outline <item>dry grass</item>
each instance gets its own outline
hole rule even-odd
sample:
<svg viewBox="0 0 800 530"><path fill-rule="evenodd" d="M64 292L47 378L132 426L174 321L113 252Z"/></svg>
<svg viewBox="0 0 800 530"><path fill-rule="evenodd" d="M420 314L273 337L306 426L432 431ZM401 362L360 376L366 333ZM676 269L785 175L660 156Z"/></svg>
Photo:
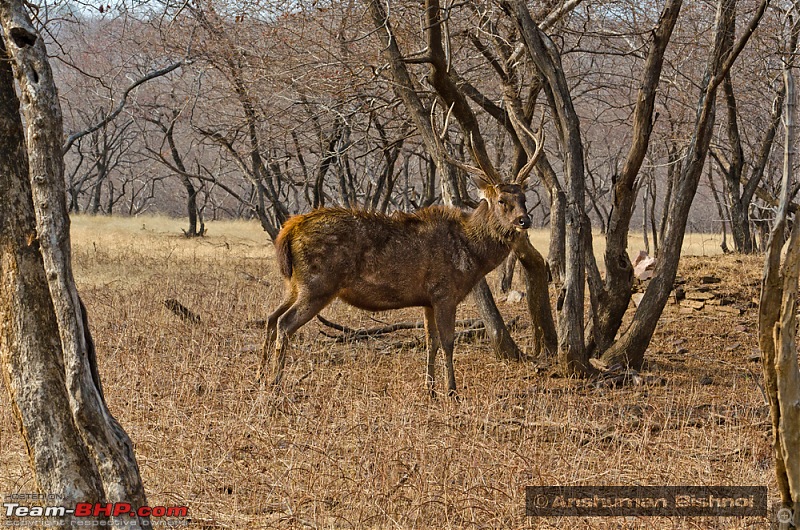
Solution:
<svg viewBox="0 0 800 530"><path fill-rule="evenodd" d="M722 239L722 234L687 233L685 237L682 249L683 256L716 256L722 253L720 246ZM546 256L549 242L549 229L529 230L532 244ZM605 249L605 237L595 230L593 240L593 250L600 267L604 272L602 256ZM642 232L631 232L629 239L629 253L635 257L637 253L645 248Z"/></svg>
<svg viewBox="0 0 800 530"><path fill-rule="evenodd" d="M262 232L249 223L211 223L209 237L189 241L179 236L182 223L160 219L125 220L77 218L74 222L74 266L97 344L101 372L110 407L134 441L151 505L189 505L192 528L753 528L765 528L769 523L760 519L555 518L536 520L524 516L525 485L767 484L774 493L768 410L762 394L760 365L745 360L756 348L756 311L750 308L740 317L699 314L691 318L668 306L650 349L648 374L662 377L664 383L614 389L586 388L582 382L552 377L547 366L497 361L484 341L457 344L456 367L462 403L429 399L424 389L424 351L421 332L403 332L366 342L340 345L321 335L316 321L303 328L294 341L294 356L287 365L285 394L277 396L253 382L263 331L247 326L249 321L263 318L277 303L283 287ZM681 274L689 280L713 272L743 305L757 294L761 259L726 257L685 259ZM3 391L0 408L0 493L36 491ZM335 303L323 314L352 328L422 318L418 310L371 315ZM186 325L162 307L165 298L176 298L203 317L202 325ZM501 305L505 315L524 315L522 305ZM475 316L469 301L461 306L459 318ZM523 348L529 343L528 329L514 333ZM707 375L712 384L699 383Z"/></svg>

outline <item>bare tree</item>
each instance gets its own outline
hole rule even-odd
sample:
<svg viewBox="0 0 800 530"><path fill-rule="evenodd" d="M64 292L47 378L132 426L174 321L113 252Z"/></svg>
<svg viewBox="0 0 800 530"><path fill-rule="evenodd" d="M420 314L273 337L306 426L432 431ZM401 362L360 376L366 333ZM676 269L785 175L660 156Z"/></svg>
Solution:
<svg viewBox="0 0 800 530"><path fill-rule="evenodd" d="M757 146L753 151L748 174L742 138L739 127L739 112L734 90L734 85L730 72L723 82L727 115L727 135L730 151L728 158L719 149L712 149L711 153L721 169L725 180L725 190L730 214L731 232L735 248L738 252L751 253L756 250L754 236L751 232L749 214L750 204L761 182L781 119L781 112L783 108L784 91L783 84L776 90L773 107L767 126Z"/></svg>
<svg viewBox="0 0 800 530"><path fill-rule="evenodd" d="M85 311L79 299L72 274L68 216L65 197L62 146L63 127L59 102L43 39L34 28L23 2L0 1L0 21L7 58L0 67L4 126L9 134L3 136L4 164L0 179L5 190L0 228L3 240L2 321L15 323L3 330L2 355L4 376L42 493L63 492L65 499L126 502L138 507L147 503L130 439L108 410L104 400ZM138 528L150 525L149 518L140 517L115 524ZM20 111L8 64L13 66L22 104ZM23 118L26 125L24 143L21 136Z"/></svg>
<svg viewBox="0 0 800 530"><path fill-rule="evenodd" d="M717 90L759 23L767 6L767 1L762 1L744 32L734 44L736 0L720 0L717 6L714 35L714 48L709 57L697 107L696 120L691 139L680 174L673 187L659 259L642 301L637 308L632 324L620 338L603 353L603 359L610 365L619 363L637 368L641 367L645 352L670 293L676 275L689 212L702 174L713 130L715 115Z"/></svg>

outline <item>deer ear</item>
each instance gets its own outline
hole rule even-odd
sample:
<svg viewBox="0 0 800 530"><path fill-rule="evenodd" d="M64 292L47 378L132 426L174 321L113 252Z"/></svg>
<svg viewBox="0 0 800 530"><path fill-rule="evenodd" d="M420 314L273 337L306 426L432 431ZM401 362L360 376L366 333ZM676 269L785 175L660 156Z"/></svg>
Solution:
<svg viewBox="0 0 800 530"><path fill-rule="evenodd" d="M492 201L498 199L500 196L500 190L498 185L490 183L479 189L481 199L484 199L488 201Z"/></svg>

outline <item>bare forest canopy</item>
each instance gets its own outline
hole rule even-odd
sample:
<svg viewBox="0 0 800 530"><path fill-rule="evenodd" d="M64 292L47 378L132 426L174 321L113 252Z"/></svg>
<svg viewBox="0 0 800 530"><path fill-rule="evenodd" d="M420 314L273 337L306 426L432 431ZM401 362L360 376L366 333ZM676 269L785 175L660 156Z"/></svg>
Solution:
<svg viewBox="0 0 800 530"><path fill-rule="evenodd" d="M82 133L65 151L68 203L72 212L131 215L147 212L202 219L257 218L270 234L289 216L322 205L358 206L381 211L408 211L442 201L441 175L395 91L378 30L365 1L287 2L196 0L188 3L167 1L128 3L59 2L39 5L36 15L48 39L63 107L66 136ZM631 122L651 37L662 13L662 1L560 1L530 2L531 14L556 44L580 121L585 160L586 209L594 229L605 230L611 216L612 190L632 140ZM772 219L782 157L769 146L762 157L766 134L780 105L782 56L787 44L784 4L773 2L734 67L719 100L710 153L688 223L688 231L730 231L731 211L744 208L752 234L762 219ZM547 156L557 176L564 174L564 161L552 120L552 110L533 62L520 47L521 37L512 17L497 2L444 3L447 59L478 120L492 163L508 174L518 163L519 151L500 116L505 110L498 46L506 45L516 68L518 97L538 119L543 114ZM715 6L705 2L685 3L666 51L656 99L652 137L635 184L638 194L631 229L658 229L664 222L664 203L691 139L699 89L714 36ZM425 51L423 6L401 0L382 4L422 101L429 109L436 94L428 80L428 66L417 60ZM547 188L534 176L527 198L535 226L549 225L551 204ZM465 136L454 122L447 132L447 150L456 158L472 163ZM749 0L737 5L737 34L742 32L758 4ZM478 197L473 185L461 177L457 191L467 204ZM736 202L753 179L750 203ZM153 78L129 90L149 74Z"/></svg>

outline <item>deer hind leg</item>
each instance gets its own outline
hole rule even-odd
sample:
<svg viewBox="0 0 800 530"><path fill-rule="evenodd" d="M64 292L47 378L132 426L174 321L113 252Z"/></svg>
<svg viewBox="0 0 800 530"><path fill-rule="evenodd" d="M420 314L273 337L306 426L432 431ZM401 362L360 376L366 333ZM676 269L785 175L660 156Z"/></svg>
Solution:
<svg viewBox="0 0 800 530"><path fill-rule="evenodd" d="M275 376L273 386L278 386L281 382L285 363L286 353L289 347L289 340L296 331L321 311L332 300L332 295L325 296L301 294L293 304L278 318L276 340L276 357L273 372Z"/></svg>
<svg viewBox="0 0 800 530"><path fill-rule="evenodd" d="M268 317L266 329L266 335L261 354L261 360L258 371L257 378L260 382L265 376L267 367L270 361L275 344L277 333L277 325L278 319L295 303L297 296L293 288L288 296L274 312Z"/></svg>
<svg viewBox="0 0 800 530"><path fill-rule="evenodd" d="M435 360L437 352L439 348L439 335L436 326L436 320L434 314L433 308L424 307L426 343L427 351L427 362L426 385L432 397L436 397L435 384Z"/></svg>
<svg viewBox="0 0 800 530"><path fill-rule="evenodd" d="M445 358L447 373L447 380L448 396L453 397L457 397L454 369L453 360L454 338L455 330L455 307L446 306L444 307L435 307L434 312L435 320L440 342L445 354Z"/></svg>

